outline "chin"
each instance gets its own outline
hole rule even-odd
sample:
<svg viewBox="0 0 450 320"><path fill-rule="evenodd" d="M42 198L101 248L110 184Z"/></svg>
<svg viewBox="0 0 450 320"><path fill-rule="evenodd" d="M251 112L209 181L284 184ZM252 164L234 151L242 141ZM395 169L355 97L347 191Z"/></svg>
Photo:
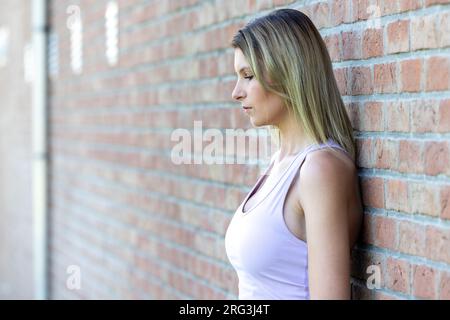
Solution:
<svg viewBox="0 0 450 320"><path fill-rule="evenodd" d="M259 127L267 125L263 122L251 119L250 121L253 127Z"/></svg>
<svg viewBox="0 0 450 320"><path fill-rule="evenodd" d="M260 127L267 126L271 124L270 121L264 120L260 120L252 118L250 118L250 120L251 124L255 127Z"/></svg>

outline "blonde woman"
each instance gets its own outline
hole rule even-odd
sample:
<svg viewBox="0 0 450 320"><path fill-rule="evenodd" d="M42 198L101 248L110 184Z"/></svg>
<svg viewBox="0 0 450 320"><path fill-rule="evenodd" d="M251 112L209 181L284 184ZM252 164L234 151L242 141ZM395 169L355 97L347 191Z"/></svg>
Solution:
<svg viewBox="0 0 450 320"><path fill-rule="evenodd" d="M273 155L268 167L234 214L226 233L225 242L228 257L237 273L239 281L239 299L351 299L350 276L350 259L351 249L357 240L363 216L355 157L355 145L352 128L335 80L329 55L321 36L309 18L299 11L291 9L280 9L250 22L233 37L232 46L235 50L234 67L238 77L231 97L239 102L254 127L269 126L278 132L279 148Z"/></svg>

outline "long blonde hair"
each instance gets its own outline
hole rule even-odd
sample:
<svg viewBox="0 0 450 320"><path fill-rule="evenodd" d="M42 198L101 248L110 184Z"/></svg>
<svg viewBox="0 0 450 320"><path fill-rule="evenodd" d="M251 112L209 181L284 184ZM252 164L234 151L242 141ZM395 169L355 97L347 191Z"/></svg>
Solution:
<svg viewBox="0 0 450 320"><path fill-rule="evenodd" d="M260 82L264 89L280 96L284 101L288 111L296 117L305 134L317 143L327 143L328 139L332 139L347 151L355 161L355 141L353 137L353 129L340 94L333 71L330 57L325 44L320 34L310 19L300 11L292 9L278 9L264 16L255 19L251 21L236 33L231 42L231 47L241 49L250 66L255 77ZM279 142L279 133L276 128L272 126L272 138L274 130Z"/></svg>

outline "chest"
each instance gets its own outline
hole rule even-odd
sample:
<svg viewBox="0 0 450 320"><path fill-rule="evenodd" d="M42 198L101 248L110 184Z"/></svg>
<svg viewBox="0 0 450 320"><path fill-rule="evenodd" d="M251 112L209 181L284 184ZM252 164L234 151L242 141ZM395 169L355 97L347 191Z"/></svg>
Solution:
<svg viewBox="0 0 450 320"><path fill-rule="evenodd" d="M299 192L298 175L297 173L289 185L282 205L282 214L283 222L287 228L294 236L303 241L306 241L306 224L304 214L299 201ZM264 200L268 193L272 191L273 184L276 183L279 178L280 169L276 169L269 175L265 176L255 188L253 192L249 197L244 206L244 210L245 212Z"/></svg>

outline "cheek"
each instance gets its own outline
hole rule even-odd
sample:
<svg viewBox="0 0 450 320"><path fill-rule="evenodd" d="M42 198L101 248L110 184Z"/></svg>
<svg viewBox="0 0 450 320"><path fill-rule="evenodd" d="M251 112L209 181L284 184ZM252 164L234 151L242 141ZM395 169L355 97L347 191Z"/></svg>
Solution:
<svg viewBox="0 0 450 320"><path fill-rule="evenodd" d="M259 82L255 79L254 79L249 82L249 83L247 88L249 96L253 97L252 98L251 100L255 102L259 102L264 101L267 99L267 95L264 89Z"/></svg>
<svg viewBox="0 0 450 320"><path fill-rule="evenodd" d="M272 116L276 116L280 115L285 112L285 107L284 109L283 103L278 97L270 96L271 97L266 97L265 102L266 108L269 110L267 110Z"/></svg>
<svg viewBox="0 0 450 320"><path fill-rule="evenodd" d="M255 108L256 113L254 116L265 118L266 120L270 120L282 116L286 110L284 107L282 99L275 94L266 92L263 88L259 83L254 83L250 84L249 83L248 92L251 97L251 102Z"/></svg>
<svg viewBox="0 0 450 320"><path fill-rule="evenodd" d="M268 111L268 113L266 121L271 124L274 124L279 123L285 119L287 110L284 106L282 102L277 99L277 101L273 101L269 106L270 107L270 111Z"/></svg>

